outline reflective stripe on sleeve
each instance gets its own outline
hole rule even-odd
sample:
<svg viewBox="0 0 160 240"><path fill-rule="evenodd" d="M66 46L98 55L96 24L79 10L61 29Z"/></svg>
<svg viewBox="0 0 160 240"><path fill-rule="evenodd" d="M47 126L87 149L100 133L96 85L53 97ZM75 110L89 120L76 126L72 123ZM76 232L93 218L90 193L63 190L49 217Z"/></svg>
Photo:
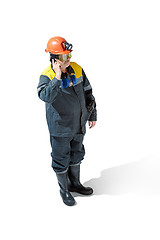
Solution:
<svg viewBox="0 0 160 240"><path fill-rule="evenodd" d="M90 83L88 86L84 87L84 90L87 91L93 88L91 87Z"/></svg>

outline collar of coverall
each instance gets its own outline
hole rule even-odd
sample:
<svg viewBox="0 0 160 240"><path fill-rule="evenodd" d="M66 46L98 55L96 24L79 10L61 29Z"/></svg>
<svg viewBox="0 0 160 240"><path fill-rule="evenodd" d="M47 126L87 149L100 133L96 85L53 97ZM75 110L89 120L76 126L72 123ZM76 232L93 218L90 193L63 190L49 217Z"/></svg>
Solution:
<svg viewBox="0 0 160 240"><path fill-rule="evenodd" d="M75 73L72 67L71 66L70 64L67 68L67 73L71 74L72 72L74 74ZM53 66L51 63L51 67L54 72Z"/></svg>

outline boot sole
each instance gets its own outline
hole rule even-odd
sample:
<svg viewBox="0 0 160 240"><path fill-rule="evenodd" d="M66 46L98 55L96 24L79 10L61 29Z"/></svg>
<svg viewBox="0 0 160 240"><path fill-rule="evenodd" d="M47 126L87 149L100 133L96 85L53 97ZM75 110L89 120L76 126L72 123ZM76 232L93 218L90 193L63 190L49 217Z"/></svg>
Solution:
<svg viewBox="0 0 160 240"><path fill-rule="evenodd" d="M68 206L74 206L76 202L75 201L73 197L73 201L65 201L63 198L63 194L60 192L61 197L64 203Z"/></svg>
<svg viewBox="0 0 160 240"><path fill-rule="evenodd" d="M72 203L70 203L63 201L65 205L69 206L73 206L77 203L76 202Z"/></svg>
<svg viewBox="0 0 160 240"><path fill-rule="evenodd" d="M92 195L93 193L93 191L87 192L89 193L85 192L82 192L78 190L74 189L69 189L69 192L74 192L84 195Z"/></svg>

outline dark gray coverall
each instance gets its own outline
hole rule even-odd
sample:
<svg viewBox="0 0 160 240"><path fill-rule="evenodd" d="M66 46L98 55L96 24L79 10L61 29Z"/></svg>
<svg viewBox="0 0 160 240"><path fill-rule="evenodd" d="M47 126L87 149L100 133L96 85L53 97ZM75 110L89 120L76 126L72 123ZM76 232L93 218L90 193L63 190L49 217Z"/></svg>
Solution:
<svg viewBox="0 0 160 240"><path fill-rule="evenodd" d="M37 89L39 98L46 103L46 114L47 122L50 134L50 138L52 149L52 166L55 172L62 172L67 170L70 165L79 164L84 157L85 153L84 147L82 142L86 131L86 127L85 127L87 120L92 121L97 121L97 115L95 99L92 93L92 88L82 68L77 64L72 61L67 69L68 74L61 77L67 77L70 82L69 88L62 88L60 80L56 79L52 64L41 74L39 83ZM77 83L73 84L71 79L71 75L75 75L77 79Z"/></svg>

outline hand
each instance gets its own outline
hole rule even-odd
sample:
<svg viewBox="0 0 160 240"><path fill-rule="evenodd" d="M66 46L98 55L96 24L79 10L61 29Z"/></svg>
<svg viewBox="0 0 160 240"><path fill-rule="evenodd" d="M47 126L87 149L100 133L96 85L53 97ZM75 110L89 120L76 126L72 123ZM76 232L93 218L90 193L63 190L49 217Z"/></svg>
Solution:
<svg viewBox="0 0 160 240"><path fill-rule="evenodd" d="M58 59L56 59L56 62L60 64L60 67L62 72L66 72L66 68L70 65L70 60L62 61L61 61Z"/></svg>
<svg viewBox="0 0 160 240"><path fill-rule="evenodd" d="M52 63L54 71L55 71L56 75L55 77L59 80L61 79L62 70L61 69L61 62L59 61L60 62L56 61L54 63L54 59L52 59Z"/></svg>
<svg viewBox="0 0 160 240"><path fill-rule="evenodd" d="M96 125L96 121L88 121L89 127L90 129L94 127Z"/></svg>

